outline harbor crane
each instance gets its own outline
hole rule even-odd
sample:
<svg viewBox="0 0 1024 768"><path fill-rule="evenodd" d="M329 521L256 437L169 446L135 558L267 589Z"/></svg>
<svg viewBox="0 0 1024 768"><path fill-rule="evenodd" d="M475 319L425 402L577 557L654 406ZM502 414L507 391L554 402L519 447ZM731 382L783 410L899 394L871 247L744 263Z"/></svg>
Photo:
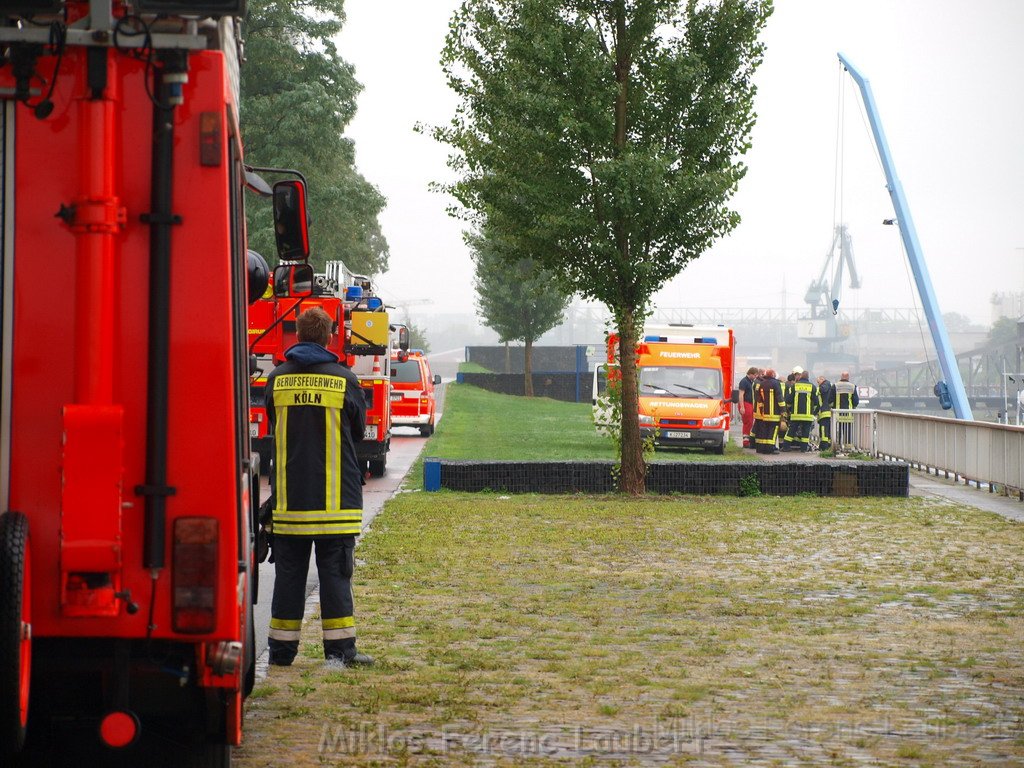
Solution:
<svg viewBox="0 0 1024 768"><path fill-rule="evenodd" d="M931 282L906 197L896 173L892 155L882 126L869 82L843 54L839 52L838 59L859 87L874 139L884 171L888 189L896 214L896 219L884 222L898 226L927 320L944 379L936 383L934 391L944 409L952 408L957 419L974 420L973 414Z"/></svg>
<svg viewBox="0 0 1024 768"><path fill-rule="evenodd" d="M810 309L809 316L801 318L798 323L798 337L816 342L818 346L817 351L808 355L808 368L814 368L817 363L853 361L855 356L838 352L837 347L847 338L838 320L838 314L844 282L844 272L849 271L849 288L860 289L861 282L853 256L852 240L845 224L839 224L835 227L832 243L818 278L810 283L804 298Z"/></svg>

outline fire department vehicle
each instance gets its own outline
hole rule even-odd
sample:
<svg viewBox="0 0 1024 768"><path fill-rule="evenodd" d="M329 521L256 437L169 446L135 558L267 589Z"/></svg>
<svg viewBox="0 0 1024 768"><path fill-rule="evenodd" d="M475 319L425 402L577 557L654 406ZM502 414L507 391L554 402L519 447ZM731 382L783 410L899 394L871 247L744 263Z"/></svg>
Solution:
<svg viewBox="0 0 1024 768"><path fill-rule="evenodd" d="M391 361L391 412L394 426L416 427L423 436L433 435L436 421L436 403L435 386L441 384L441 376L432 374L426 357L421 350L410 350L407 358L403 360L396 356Z"/></svg>
<svg viewBox="0 0 1024 768"><path fill-rule="evenodd" d="M641 438L654 440L657 447L703 448L707 452L722 454L728 442L730 425L730 403L734 401L733 377L735 352L735 340L732 329L724 326L672 325L645 325L641 342L637 346L637 369L639 393L639 414ZM604 383L605 377L614 380L618 373L618 335L610 334L608 342L608 363L596 366L594 372L594 419L599 431L605 432L611 428L612 408Z"/></svg>
<svg viewBox="0 0 1024 768"><path fill-rule="evenodd" d="M243 190L256 182L243 165L238 119L239 3L220 0L6 0L0 4L0 103L2 198L0 344L0 764L20 750L44 766L73 759L86 764L227 766L242 737L242 707L255 672L252 608L255 595L254 524L258 489L248 432L247 306L267 285L266 263L246 251ZM300 233L305 224L302 188L288 181L273 191L279 234ZM104 758L89 757L93 749L118 750Z"/></svg>
<svg viewBox="0 0 1024 768"><path fill-rule="evenodd" d="M359 378L367 406L364 440L356 445L358 458L372 477L385 475L392 428L390 403L392 388L390 376L392 356L406 356L408 348L408 330L403 326L392 325L384 302L376 293L369 277L352 273L339 261L330 261L323 274L314 274L310 266L283 264L277 268L269 295L257 302L250 314L250 350L257 358L258 371L252 382L252 402L249 419L254 448L261 455L261 466L268 472L274 437L269 431L265 405L266 375L284 359L284 352L296 342L295 322L298 312L317 305L333 317L340 332L334 336L328 348L339 356Z"/></svg>

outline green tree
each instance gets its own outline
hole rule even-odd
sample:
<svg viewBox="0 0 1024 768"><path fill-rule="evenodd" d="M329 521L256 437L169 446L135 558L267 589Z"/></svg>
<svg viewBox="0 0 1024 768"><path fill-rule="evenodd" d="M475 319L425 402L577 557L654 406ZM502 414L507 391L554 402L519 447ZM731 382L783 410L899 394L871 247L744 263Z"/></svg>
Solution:
<svg viewBox="0 0 1024 768"><path fill-rule="evenodd" d="M305 175L309 183L311 262L321 272L325 261L339 259L355 272L377 275L387 269L388 247L377 219L386 202L381 193L355 170L353 143L342 134L356 112L356 97L361 89L352 67L341 58L332 39L340 30L344 20L343 0L250 0L245 23L246 59L241 69L241 120L247 164L296 169ZM276 254L269 201L248 206L248 235L250 246L264 254L273 265Z"/></svg>
<svg viewBox="0 0 1024 768"><path fill-rule="evenodd" d="M406 313L404 323L407 327L409 331L410 343L410 349L417 349L422 350L424 354L430 353L431 349L430 343L427 339L425 329L414 323L409 317L408 313Z"/></svg>
<svg viewBox="0 0 1024 768"><path fill-rule="evenodd" d="M1017 340L1018 336L1018 326L1020 321L1007 317L1000 317L994 322L989 331L988 338L990 344L999 344L1008 343Z"/></svg>
<svg viewBox="0 0 1024 768"><path fill-rule="evenodd" d="M450 124L433 129L434 136L455 148L450 162L460 178L446 189L461 203L460 215L497 226L502 233L515 233L516 246L556 276L565 292L598 300L609 308L621 340L622 399L621 490L633 494L645 490L645 468L639 431L635 347L652 294L739 222L739 215L727 205L746 169L737 158L747 150L755 117L753 76L764 50L757 38L772 9L769 0L467 0L452 19L441 64L461 102Z"/></svg>
<svg viewBox="0 0 1024 768"><path fill-rule="evenodd" d="M485 325L497 332L501 343L520 340L524 342L524 395L533 397L532 368L532 352L534 341L561 322L568 298L549 272L541 268L533 258L518 254L512 245L488 231L486 235L475 235L468 238L475 264L475 286L477 293L477 310Z"/></svg>

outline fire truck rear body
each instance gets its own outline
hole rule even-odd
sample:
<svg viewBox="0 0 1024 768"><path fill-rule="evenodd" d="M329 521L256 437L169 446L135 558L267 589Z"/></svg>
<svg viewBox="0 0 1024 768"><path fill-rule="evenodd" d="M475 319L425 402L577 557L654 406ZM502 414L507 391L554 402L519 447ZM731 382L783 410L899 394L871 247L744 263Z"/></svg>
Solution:
<svg viewBox="0 0 1024 768"><path fill-rule="evenodd" d="M66 45L59 64L51 51L36 60L37 71L56 74L52 114L41 120L25 104L3 101L3 278L2 510L28 520L32 671L29 734L48 731L52 723L85 722L94 741L103 721L107 743L118 747L117 721L101 719L114 710L135 719L144 737L154 731L210 765L230 763L230 744L240 743L243 691L254 670L251 641L253 478L250 473L246 332L246 260L234 21L204 22L206 37L183 25L182 46L218 46L179 54L183 66L180 106L155 112L153 98L163 98L152 74L164 65L107 45ZM153 150L155 115L174 115L169 157ZM9 96L18 86L10 65L0 69L0 90ZM153 257L159 238L167 238L163 267ZM72 20L89 8L69 5ZM7 739L0 752L19 746ZM158 209L163 194L170 212Z"/></svg>

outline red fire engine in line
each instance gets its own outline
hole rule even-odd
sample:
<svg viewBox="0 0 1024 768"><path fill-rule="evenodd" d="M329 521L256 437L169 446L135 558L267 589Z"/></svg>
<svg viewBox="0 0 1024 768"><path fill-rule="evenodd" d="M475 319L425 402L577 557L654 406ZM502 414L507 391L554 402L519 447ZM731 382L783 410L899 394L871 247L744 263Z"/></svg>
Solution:
<svg viewBox="0 0 1024 768"><path fill-rule="evenodd" d="M24 748L42 764L63 763L71 755L82 764L109 763L90 751L114 747L130 765L227 766L241 737L243 699L254 681L255 520L258 486L248 435L247 306L267 284L267 264L247 253L242 192L253 179L243 165L238 118L239 0L6 0L0 3L0 105L2 197L0 251L0 764ZM274 188L278 232L302 239L305 216L301 184L283 181Z"/></svg>
<svg viewBox="0 0 1024 768"><path fill-rule="evenodd" d="M341 261L329 261L323 274L314 274L310 266L285 264L275 269L275 276L263 298L255 303L250 314L250 352L256 356L258 371L251 384L250 432L254 449L259 452L264 473L269 470L273 441L266 415L265 396L266 376L273 367L284 360L284 352L296 342L295 321L298 312L314 306L321 307L333 318L338 329L329 346L359 378L367 406L367 416L364 440L356 446L358 456L371 476L380 477L385 474L392 429L391 400L391 356L405 358L408 348L408 330L404 325L391 325L387 310L368 277L351 273Z"/></svg>

